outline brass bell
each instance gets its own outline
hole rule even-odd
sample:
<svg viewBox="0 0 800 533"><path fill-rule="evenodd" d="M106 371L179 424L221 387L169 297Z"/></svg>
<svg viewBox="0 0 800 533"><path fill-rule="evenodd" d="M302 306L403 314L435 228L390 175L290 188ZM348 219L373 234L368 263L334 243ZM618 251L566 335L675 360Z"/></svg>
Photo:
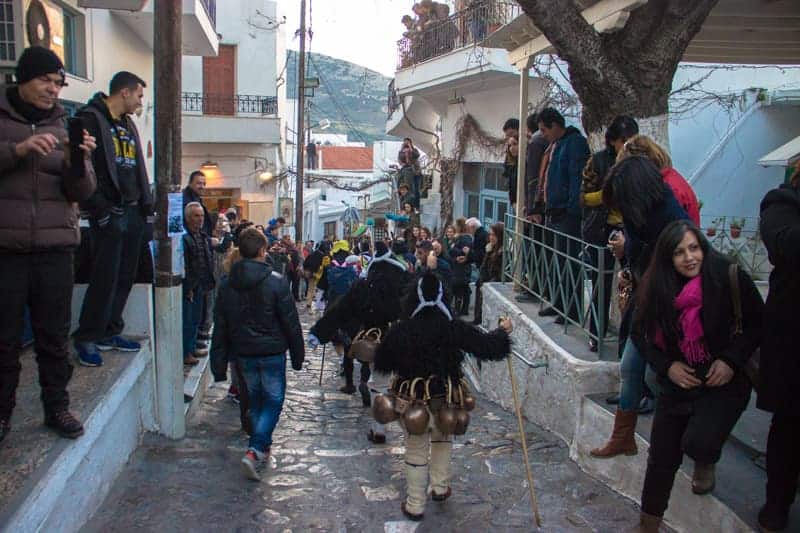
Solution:
<svg viewBox="0 0 800 533"><path fill-rule="evenodd" d="M465 380L462 378L461 383L460 381L461 392L463 399L462 403L465 410L470 411L474 410L476 406L476 400L471 394Z"/></svg>
<svg viewBox="0 0 800 533"><path fill-rule="evenodd" d="M466 432L469 425L470 419L470 415L466 410L462 409L458 409L456 412L456 422L455 427L453 433L455 435L464 435Z"/></svg>
<svg viewBox="0 0 800 533"><path fill-rule="evenodd" d="M439 409L436 415L436 425L440 432L446 435L453 434L456 426L456 421L457 411L453 406L452 397L453 399L453 394L452 384L449 377L448 379L447 388L447 403Z"/></svg>
<svg viewBox="0 0 800 533"><path fill-rule="evenodd" d="M378 423L387 424L397 419L398 415L395 411L394 399L392 396L385 394L379 394L373 399L372 408L373 416Z"/></svg>
<svg viewBox="0 0 800 533"><path fill-rule="evenodd" d="M396 414L403 415L410 404L410 398L408 394L408 391L410 387L410 381L407 380L400 383L394 401L394 410Z"/></svg>
<svg viewBox="0 0 800 533"><path fill-rule="evenodd" d="M416 385L422 378L416 378L412 383L410 389L411 394L414 399L411 405L407 408L403 417L403 421L407 431L413 435L422 435L427 431L430 420L430 416L427 408L427 404L425 400L416 399Z"/></svg>

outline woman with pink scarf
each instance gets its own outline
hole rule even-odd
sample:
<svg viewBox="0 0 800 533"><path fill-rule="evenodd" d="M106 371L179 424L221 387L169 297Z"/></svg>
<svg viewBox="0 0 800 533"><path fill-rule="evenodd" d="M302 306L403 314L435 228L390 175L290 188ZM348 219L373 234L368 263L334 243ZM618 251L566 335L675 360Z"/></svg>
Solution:
<svg viewBox="0 0 800 533"><path fill-rule="evenodd" d="M722 447L750 398L751 386L744 371L745 364L761 340L763 301L751 278L741 268L733 267L729 259L713 250L698 228L685 220L667 225L657 241L652 259L640 285L632 335L646 360L658 374L660 390L651 433L648 463L642 494L641 530L656 532L667 507L675 476L685 454L695 461L692 489L697 495L713 491L715 482L714 465L720 458ZM732 326L737 322L734 307L736 285L742 310L740 334Z"/></svg>

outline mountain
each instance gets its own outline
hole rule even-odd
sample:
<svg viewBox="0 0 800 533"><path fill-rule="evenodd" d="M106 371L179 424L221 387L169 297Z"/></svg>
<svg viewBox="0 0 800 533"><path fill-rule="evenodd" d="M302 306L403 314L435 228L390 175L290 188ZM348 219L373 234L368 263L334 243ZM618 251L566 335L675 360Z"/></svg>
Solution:
<svg viewBox="0 0 800 533"><path fill-rule="evenodd" d="M377 140L397 140L385 134L386 112L389 78L379 73L347 61L316 53L310 53L306 62L307 78L320 78L320 87L316 89L312 102L312 122L327 118L331 123L331 127L325 133L347 134L350 141L362 141L370 145ZM287 53L287 98L296 98L297 80L297 52L290 49Z"/></svg>

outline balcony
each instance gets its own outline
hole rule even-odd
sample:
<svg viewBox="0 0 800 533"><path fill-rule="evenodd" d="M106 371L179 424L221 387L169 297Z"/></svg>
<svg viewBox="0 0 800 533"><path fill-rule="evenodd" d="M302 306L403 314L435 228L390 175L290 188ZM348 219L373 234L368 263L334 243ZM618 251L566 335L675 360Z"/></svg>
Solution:
<svg viewBox="0 0 800 533"><path fill-rule="evenodd" d="M201 113L205 115L218 115L229 116L246 114L259 115L277 115L278 111L277 97L273 96L239 95L224 95L183 92L182 97L182 112Z"/></svg>
<svg viewBox="0 0 800 533"><path fill-rule="evenodd" d="M182 138L184 143L280 144L281 121L278 115L277 97L258 95L226 95L186 92L182 93Z"/></svg>
<svg viewBox="0 0 800 533"><path fill-rule="evenodd" d="M398 43L398 70L402 70L423 62L449 53L455 50L481 44L486 37L504 25L515 19L521 12L519 5L513 2L497 0L481 0L472 4L469 8L457 12L445 20L427 23L423 30L410 30Z"/></svg>
<svg viewBox="0 0 800 533"><path fill-rule="evenodd" d="M214 56L218 54L219 39L216 29L216 0L182 0L182 54L189 56ZM83 0L103 5L108 9L114 10L114 14L118 17L148 44L153 45L154 19L154 6L155 0L149 0L140 11L120 11L125 4L130 4L131 0Z"/></svg>

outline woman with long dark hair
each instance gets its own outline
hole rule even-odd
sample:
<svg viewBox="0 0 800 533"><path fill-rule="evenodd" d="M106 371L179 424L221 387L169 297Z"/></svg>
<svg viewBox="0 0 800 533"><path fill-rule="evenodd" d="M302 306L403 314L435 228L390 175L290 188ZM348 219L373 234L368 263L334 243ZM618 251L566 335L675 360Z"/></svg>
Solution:
<svg viewBox="0 0 800 533"><path fill-rule="evenodd" d="M455 224L456 236L449 251L450 260L453 271L452 279L453 301L453 309L456 316L463 316L468 314L471 291L469 286L471 273L471 263L468 262L468 253L464 251L464 248L472 248L473 244L473 239L468 230L465 218L458 218Z"/></svg>
<svg viewBox="0 0 800 533"><path fill-rule="evenodd" d="M480 266L478 280L476 284L476 298L473 324L478 325L482 323L482 284L489 282L502 282L503 246L504 225L501 221L490 226L489 237L483 262Z"/></svg>
<svg viewBox="0 0 800 533"><path fill-rule="evenodd" d="M658 374L659 392L650 441L648 464L643 488L641 524L644 530L655 532L667 507L675 475L685 454L695 461L692 489L697 495L713 491L715 483L714 466L720 457L723 445L749 401L751 387L744 370L746 363L760 343L763 317L763 301L751 278L725 256L713 250L698 228L688 221L677 221L667 226L656 243L650 264L639 286L632 335L644 358ZM735 311L735 301L741 305L741 317ZM732 324L741 324L732 335Z"/></svg>
<svg viewBox="0 0 800 533"><path fill-rule="evenodd" d="M761 349L758 407L773 414L767 445L767 473L766 502L758 514L759 523L765 530L778 531L787 528L790 508L795 500L800 472L800 369L800 361L795 334L797 330L797 311L800 306L800 176L800 160L798 160L789 183L769 192L762 201L760 230L774 269L770 276L770 288L765 310L764 340Z"/></svg>
<svg viewBox="0 0 800 533"><path fill-rule="evenodd" d="M635 292L635 285L641 278L650 261L652 251L661 232L671 221L688 219L687 215L677 202L670 188L664 184L658 168L649 159L642 157L631 157L620 162L613 167L604 187L603 194L604 203L611 209L617 209L621 212L624 226L624 236L615 241L610 241L610 246L624 241L624 258L632 272ZM620 346L624 346L620 368L621 381L619 406L615 414L614 426L611 437L604 447L591 450L591 455L600 458L610 458L621 454L634 455L638 452L635 441L635 430L639 407L643 394L646 365L636 344L627 338L634 306L629 305L623 316L620 327Z"/></svg>

